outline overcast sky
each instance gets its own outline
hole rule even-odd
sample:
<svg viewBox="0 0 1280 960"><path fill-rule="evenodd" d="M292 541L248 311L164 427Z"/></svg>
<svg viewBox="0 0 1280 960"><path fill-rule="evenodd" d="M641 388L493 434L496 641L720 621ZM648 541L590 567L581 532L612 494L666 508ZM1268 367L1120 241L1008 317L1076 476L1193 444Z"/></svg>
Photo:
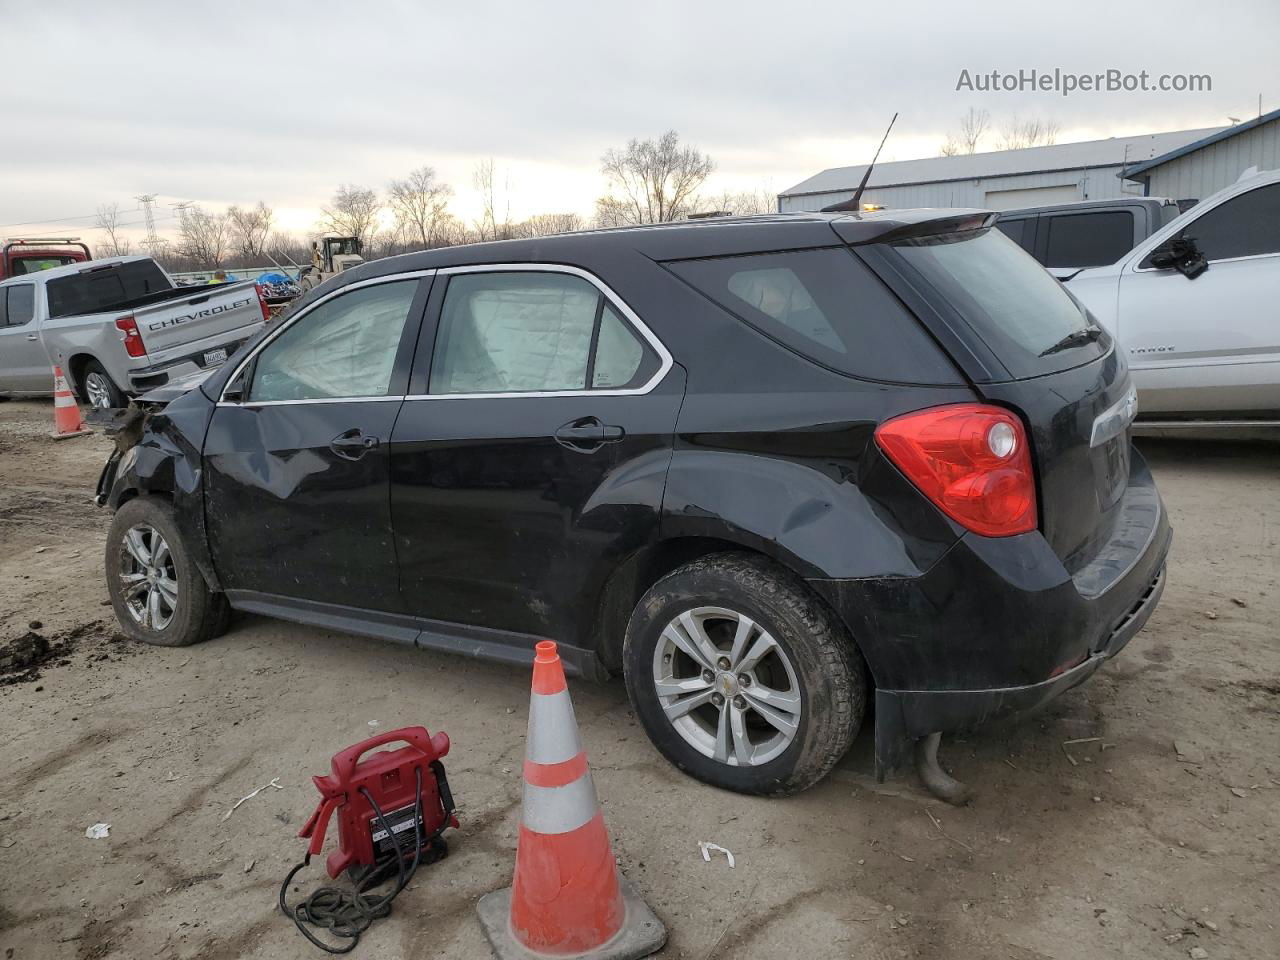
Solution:
<svg viewBox="0 0 1280 960"><path fill-rule="evenodd" d="M588 214L605 188L598 161L604 150L672 128L717 161L709 189L784 189L826 167L867 162L892 112L902 113L882 160L931 156L970 105L989 110L996 125L1014 115L1058 121L1060 142L1226 124L1228 115L1246 119L1280 106L1279 2L1260 0L1226 4L1174 0L1137 6L1106 2L800 2L568 3L546 0L517 3L258 2L45 4L0 0L0 56L6 88L0 108L0 237L45 232L94 236L89 216L102 202L135 210L138 193L157 193L162 216L176 200L195 201L214 209L265 200L287 229L305 233L339 182L375 187L427 163L455 188L454 212L469 219L479 211L470 175L477 159L491 157L511 188L511 215L568 211ZM960 73L1031 70L1211 74L1211 93L981 93L955 90Z"/></svg>

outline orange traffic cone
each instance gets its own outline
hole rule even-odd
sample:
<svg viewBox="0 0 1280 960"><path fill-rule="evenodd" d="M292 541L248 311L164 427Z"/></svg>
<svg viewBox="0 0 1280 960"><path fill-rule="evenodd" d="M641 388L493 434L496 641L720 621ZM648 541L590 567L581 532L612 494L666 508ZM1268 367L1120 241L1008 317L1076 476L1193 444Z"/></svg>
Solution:
<svg viewBox="0 0 1280 960"><path fill-rule="evenodd" d="M666 928L618 872L579 735L556 644L546 641L537 643L524 770L524 801L512 887L482 896L477 909L485 933L499 960L573 956L585 960L637 960L659 950L666 941Z"/></svg>
<svg viewBox="0 0 1280 960"><path fill-rule="evenodd" d="M55 428L51 435L53 439L63 439L92 433L84 426L77 403L59 366L55 365L53 369L54 383L54 410Z"/></svg>

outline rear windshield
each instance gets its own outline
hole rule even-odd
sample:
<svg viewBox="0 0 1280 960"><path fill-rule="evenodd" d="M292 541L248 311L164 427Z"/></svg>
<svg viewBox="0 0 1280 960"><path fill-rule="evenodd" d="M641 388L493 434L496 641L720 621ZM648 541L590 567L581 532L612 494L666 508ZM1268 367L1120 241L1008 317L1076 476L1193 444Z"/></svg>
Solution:
<svg viewBox="0 0 1280 960"><path fill-rule="evenodd" d="M14 276L34 273L44 270L62 266L77 262L79 258L75 256L57 255L32 256L13 258L12 263L12 272Z"/></svg>
<svg viewBox="0 0 1280 960"><path fill-rule="evenodd" d="M672 272L733 315L791 350L834 370L863 379L908 383L932 384L955 383L959 375L917 320L873 273L845 247L828 248L669 262L665 264Z"/></svg>
<svg viewBox="0 0 1280 960"><path fill-rule="evenodd" d="M126 307L134 301L153 293L170 289L172 285L158 265L153 260L138 260L89 270L69 276L52 279L46 284L50 318L98 313Z"/></svg>
<svg viewBox="0 0 1280 960"><path fill-rule="evenodd" d="M998 229L905 240L892 245L900 256L934 288L945 302L955 309L1016 379L1032 377L1079 365L1100 356L1110 343L1104 333L1095 341L1079 335L1092 326L1084 310L1040 264ZM1068 345L1072 334L1078 335L1074 345Z"/></svg>

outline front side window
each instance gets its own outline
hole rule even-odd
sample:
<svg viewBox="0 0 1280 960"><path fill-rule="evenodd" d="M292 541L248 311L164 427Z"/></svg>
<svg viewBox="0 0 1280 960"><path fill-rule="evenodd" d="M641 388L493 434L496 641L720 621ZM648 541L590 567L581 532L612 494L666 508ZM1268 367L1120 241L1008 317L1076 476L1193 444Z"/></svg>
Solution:
<svg viewBox="0 0 1280 960"><path fill-rule="evenodd" d="M396 359L419 281L403 280L359 288L340 295L310 310L265 347L255 358L248 402L376 397L389 395Z"/></svg>
<svg viewBox="0 0 1280 960"><path fill-rule="evenodd" d="M34 286L30 284L19 284L7 287L6 294L5 321L8 326L19 326L27 324L34 318Z"/></svg>
<svg viewBox="0 0 1280 960"><path fill-rule="evenodd" d="M466 274L451 276L443 305L430 372L431 394L497 394L635 388L650 378L658 367L656 355L620 317L596 287L580 277L552 272L521 271Z"/></svg>
<svg viewBox="0 0 1280 960"><path fill-rule="evenodd" d="M1197 247L1209 261L1280 253L1280 182L1241 194L1209 210L1186 226L1182 231L1183 235L1194 239Z"/></svg>
<svg viewBox="0 0 1280 960"><path fill-rule="evenodd" d="M1068 268L1100 266L1114 263L1134 246L1134 224L1132 211L1105 211L1101 212L1049 215L1042 218L1047 224L1047 246L1044 264L1048 267Z"/></svg>

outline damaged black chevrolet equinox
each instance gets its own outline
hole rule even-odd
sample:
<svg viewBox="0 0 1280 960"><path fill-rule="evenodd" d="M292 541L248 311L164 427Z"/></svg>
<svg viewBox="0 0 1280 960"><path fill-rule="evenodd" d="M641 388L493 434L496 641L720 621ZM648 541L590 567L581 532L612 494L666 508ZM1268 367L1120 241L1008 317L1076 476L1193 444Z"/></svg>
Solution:
<svg viewBox="0 0 1280 960"><path fill-rule="evenodd" d="M569 670L597 680L620 672L649 737L670 761L702 780L737 791L779 795L819 781L852 743L874 696L875 757L881 775L906 761L913 743L1036 707L1088 678L1145 624L1161 594L1171 531L1151 474L1129 439L1137 404L1123 354L1070 295L979 210L926 210L711 220L448 248L366 263L322 285L198 386L148 398L129 415L97 494L114 512L104 562L115 613L127 634L150 643L181 646L218 635L233 608L454 653L528 664L539 639L556 639Z"/></svg>

